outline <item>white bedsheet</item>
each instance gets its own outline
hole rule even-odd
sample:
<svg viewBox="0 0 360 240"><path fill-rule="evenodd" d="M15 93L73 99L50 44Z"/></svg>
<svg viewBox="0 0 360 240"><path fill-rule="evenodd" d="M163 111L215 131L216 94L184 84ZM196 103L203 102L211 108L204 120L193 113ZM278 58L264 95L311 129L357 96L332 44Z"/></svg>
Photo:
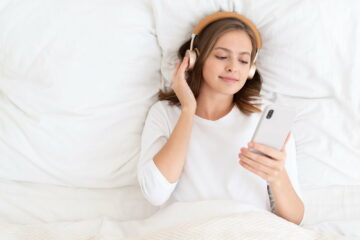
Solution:
<svg viewBox="0 0 360 240"><path fill-rule="evenodd" d="M359 228L360 230L360 219L356 220L342 221L340 221L323 222L321 223L311 225L307 225L303 226L307 229L310 229L315 231L328 233L330 234L334 234L352 237L359 239L360 239Z"/></svg>
<svg viewBox="0 0 360 240"><path fill-rule="evenodd" d="M0 180L0 224L10 223L13 224L36 224L73 221L83 221L101 218L110 218L120 221L137 219L141 219L152 215L157 209L157 207L151 206L143 197L138 186L131 186L119 188L100 189L92 188L67 187L50 184L43 184Z"/></svg>

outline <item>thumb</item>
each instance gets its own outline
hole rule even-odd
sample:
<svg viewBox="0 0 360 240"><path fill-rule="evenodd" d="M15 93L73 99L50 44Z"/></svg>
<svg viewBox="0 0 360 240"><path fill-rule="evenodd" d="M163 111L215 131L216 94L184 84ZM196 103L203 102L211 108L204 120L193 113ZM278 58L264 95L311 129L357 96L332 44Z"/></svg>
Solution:
<svg viewBox="0 0 360 240"><path fill-rule="evenodd" d="M292 132L289 132L283 145L281 149L281 151L285 151L286 146L290 139L291 133Z"/></svg>

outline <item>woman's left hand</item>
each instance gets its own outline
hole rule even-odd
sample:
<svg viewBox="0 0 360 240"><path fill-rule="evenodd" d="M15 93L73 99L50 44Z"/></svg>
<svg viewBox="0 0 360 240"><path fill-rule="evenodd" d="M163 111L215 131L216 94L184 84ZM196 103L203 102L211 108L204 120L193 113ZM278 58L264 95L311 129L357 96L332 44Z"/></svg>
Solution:
<svg viewBox="0 0 360 240"><path fill-rule="evenodd" d="M280 151L270 147L257 143L251 142L248 144L249 148L243 148L242 147L239 156L240 160L239 162L241 166L259 176L265 180L270 184L274 184L281 180L281 177L285 171L284 167L286 158L286 153L285 149L290 137L290 131L283 146ZM256 150L266 155L265 156L258 153L251 152L249 149L250 148Z"/></svg>

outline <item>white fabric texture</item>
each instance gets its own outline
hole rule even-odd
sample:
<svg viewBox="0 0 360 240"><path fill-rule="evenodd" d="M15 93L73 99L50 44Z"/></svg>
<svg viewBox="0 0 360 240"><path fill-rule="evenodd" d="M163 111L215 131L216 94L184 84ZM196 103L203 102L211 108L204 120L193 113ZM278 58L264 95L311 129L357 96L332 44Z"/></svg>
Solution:
<svg viewBox="0 0 360 240"><path fill-rule="evenodd" d="M153 162L153 157L165 144L176 125L182 110L176 106L170 106L168 101L158 101L151 108L147 117L144 128L138 171L139 183L146 198L154 205L163 205L169 198L169 203L177 201L220 200L238 200L246 204L251 204L263 210L270 210L270 205L266 181L240 166L238 155L241 147L246 147L252 137L262 113L254 113L247 117L235 105L229 113L217 120L208 120L194 115L191 135L189 143L189 148L186 156L184 168L180 179L175 183L169 183ZM297 176L296 155L295 143L291 137L286 147L287 158L285 162L285 168L296 192L300 193ZM266 107L265 103L262 108Z"/></svg>
<svg viewBox="0 0 360 240"><path fill-rule="evenodd" d="M136 184L136 164L139 153L141 131L148 107L153 103L160 85L159 73L160 51L154 33L151 8L148 1L82 0L78 1L38 0L31 1L21 0L17 1L0 1L0 62L1 66L0 81L0 178L9 180L26 181L77 187L110 188Z"/></svg>
<svg viewBox="0 0 360 240"><path fill-rule="evenodd" d="M141 132L148 109L155 100L161 82L159 73L161 54L156 38L151 7L149 1L85 0L74 1L66 0L8 0L0 0L0 176L0 223L32 224L48 222L71 221L107 217L122 220L145 218L157 210L144 199L137 184L136 175L136 165L140 151Z"/></svg>
<svg viewBox="0 0 360 240"><path fill-rule="evenodd" d="M143 197L141 191L138 186L131 186L119 188L105 189L79 188L59 186L51 184L41 184L25 182L10 181L0 180L0 224L36 224L51 223L69 221L77 221L95 219L105 217L120 221L145 218L153 214L157 209L147 202Z"/></svg>
<svg viewBox="0 0 360 240"><path fill-rule="evenodd" d="M0 238L10 240L20 240L25 239L38 240L42 239L53 240L67 239L70 240L80 240L91 239L95 240L156 239L285 239L312 239L327 240L331 239L342 240L359 239L358 237L349 235L347 237L336 234L324 233L320 231L306 229L286 221L269 212L260 210L251 206L234 201L198 201L196 202L178 202L170 205L148 218L138 221L130 221L122 222L109 219L97 219L85 221L57 223L38 225L22 225L0 224Z"/></svg>
<svg viewBox="0 0 360 240"><path fill-rule="evenodd" d="M323 233L319 231L314 231L300 227L294 224L288 222L270 213L262 211L247 210L245 205L241 212L234 210L232 214L217 214L216 216L198 219L188 218L193 220L173 225L170 227L161 229L156 231L152 231L138 237L130 238L126 238L127 240L144 239L180 239L246 239L317 239L321 239L325 240L329 239L348 240L352 239L354 240L359 238L352 236L346 237L335 234ZM185 206L179 206L185 212L189 212ZM190 213L189 215L195 215Z"/></svg>
<svg viewBox="0 0 360 240"><path fill-rule="evenodd" d="M305 225L313 225L320 224L323 222L338 222L345 221L343 222L360 221L360 186L343 186L339 185L335 186L307 189L304 193L304 197L306 208L305 215L302 223ZM358 230L358 234L360 237L360 233Z"/></svg>

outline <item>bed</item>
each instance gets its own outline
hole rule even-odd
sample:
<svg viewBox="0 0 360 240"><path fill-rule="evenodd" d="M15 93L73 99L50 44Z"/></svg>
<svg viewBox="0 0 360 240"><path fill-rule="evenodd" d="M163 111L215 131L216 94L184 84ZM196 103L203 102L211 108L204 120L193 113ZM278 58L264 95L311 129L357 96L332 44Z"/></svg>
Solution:
<svg viewBox="0 0 360 240"><path fill-rule="evenodd" d="M199 0L195 1L145 0L128 1L122 0L0 0L0 239L23 239L219 239L360 239L360 48L355 44L360 38L360 3L355 0L289 0ZM142 128L149 108L156 101L159 89L170 89L171 75L177 61L176 50L189 37L192 29L201 18L218 11L234 11L249 17L259 28L263 37L263 48L258 56L257 66L264 79L262 94L264 99L296 108L298 115L292 132L295 139L299 177L305 205L305 216L301 226L296 226L274 215L234 201L206 201L175 203L165 208L151 206L142 196L136 178L136 166L139 155Z"/></svg>

